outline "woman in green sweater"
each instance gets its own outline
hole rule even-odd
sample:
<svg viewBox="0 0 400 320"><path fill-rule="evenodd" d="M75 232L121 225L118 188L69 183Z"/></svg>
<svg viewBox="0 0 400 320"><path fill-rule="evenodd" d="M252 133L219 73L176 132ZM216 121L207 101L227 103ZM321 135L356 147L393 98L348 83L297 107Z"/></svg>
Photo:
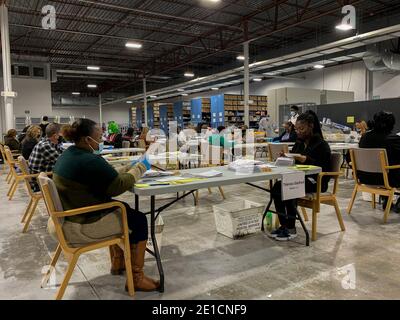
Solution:
<svg viewBox="0 0 400 320"><path fill-rule="evenodd" d="M63 207L67 210L109 202L112 198L132 189L134 185L151 166L146 157L139 162L133 162L118 172L99 155L103 146L101 129L94 121L87 119L79 119L65 132L65 136L76 144L67 149L58 159L53 171L53 176ZM112 237L122 232L122 219L119 209L110 209L78 216L65 218L63 229L67 240L71 246L77 246ZM130 231L131 255L135 289L140 291L153 291L159 287L159 282L146 277L143 272L145 251L148 237L148 227L145 215L132 209L128 204L124 203L127 210L128 223ZM120 274L125 269L123 251L116 244L110 247L111 260L112 264L111 274Z"/></svg>

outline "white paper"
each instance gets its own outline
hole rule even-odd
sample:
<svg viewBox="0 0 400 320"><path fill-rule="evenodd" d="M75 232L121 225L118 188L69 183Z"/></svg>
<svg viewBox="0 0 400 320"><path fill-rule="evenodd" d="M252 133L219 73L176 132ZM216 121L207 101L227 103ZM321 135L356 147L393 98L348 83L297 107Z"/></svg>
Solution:
<svg viewBox="0 0 400 320"><path fill-rule="evenodd" d="M287 200L300 198L305 196L305 171L294 171L292 172L283 173L282 180L282 199L283 201Z"/></svg>
<svg viewBox="0 0 400 320"><path fill-rule="evenodd" d="M189 175L194 177L198 177L209 178L222 176L223 174L222 172L215 170L208 170L208 171L196 173L190 173Z"/></svg>
<svg viewBox="0 0 400 320"><path fill-rule="evenodd" d="M158 179L155 181L162 182L168 182L182 180L186 179L186 178L178 176L173 176L169 177L166 177Z"/></svg>

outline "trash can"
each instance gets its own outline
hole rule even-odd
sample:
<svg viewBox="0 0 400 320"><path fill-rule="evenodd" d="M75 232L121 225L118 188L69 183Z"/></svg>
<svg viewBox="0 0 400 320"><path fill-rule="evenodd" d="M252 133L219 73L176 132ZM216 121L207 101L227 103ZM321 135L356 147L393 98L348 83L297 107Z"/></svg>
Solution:
<svg viewBox="0 0 400 320"><path fill-rule="evenodd" d="M262 217L265 209L265 205L246 200L242 200L238 201L225 203L213 206L213 212L214 214L217 232L222 234L232 239L236 239L246 235L255 233L261 230Z"/></svg>

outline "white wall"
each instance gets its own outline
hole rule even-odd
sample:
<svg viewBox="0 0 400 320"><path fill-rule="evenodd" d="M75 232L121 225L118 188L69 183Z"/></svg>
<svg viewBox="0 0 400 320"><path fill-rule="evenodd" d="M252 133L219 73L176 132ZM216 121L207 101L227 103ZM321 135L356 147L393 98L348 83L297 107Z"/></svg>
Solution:
<svg viewBox="0 0 400 320"><path fill-rule="evenodd" d="M26 109L30 111L30 117L40 117L44 115L51 115L52 108L51 93L51 84L49 80L32 79L14 78L12 79L13 91L17 92L18 96L14 100L14 115L17 117L24 117ZM3 83L2 78L0 85L3 91Z"/></svg>
<svg viewBox="0 0 400 320"><path fill-rule="evenodd" d="M80 118L85 117L97 122L99 122L99 107L54 107L53 110L52 115L57 116L62 116L64 117L73 116L76 118ZM123 104L121 103L119 104L103 106L102 110L103 112L103 122L107 123L109 121L113 120L118 123L123 124L129 123L129 110L130 106L125 103Z"/></svg>

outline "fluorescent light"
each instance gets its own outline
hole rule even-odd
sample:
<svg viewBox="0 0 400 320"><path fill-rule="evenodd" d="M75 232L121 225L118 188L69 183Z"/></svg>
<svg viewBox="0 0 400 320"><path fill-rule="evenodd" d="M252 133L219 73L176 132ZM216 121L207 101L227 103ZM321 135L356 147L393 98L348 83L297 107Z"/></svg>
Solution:
<svg viewBox="0 0 400 320"><path fill-rule="evenodd" d="M137 42L127 42L125 46L128 48L137 49L138 49L142 48L142 44Z"/></svg>
<svg viewBox="0 0 400 320"><path fill-rule="evenodd" d="M211 88L211 90L216 91L220 89L216 87L212 87L214 88Z"/></svg>
<svg viewBox="0 0 400 320"><path fill-rule="evenodd" d="M90 88L97 88L97 85L95 84L88 84L87 87Z"/></svg>
<svg viewBox="0 0 400 320"><path fill-rule="evenodd" d="M80 92L72 92L72 95L80 95Z"/></svg>
<svg viewBox="0 0 400 320"><path fill-rule="evenodd" d="M319 64L315 65L314 64L314 69L322 69L326 66Z"/></svg>
<svg viewBox="0 0 400 320"><path fill-rule="evenodd" d="M133 101L126 101L127 104L133 104Z"/></svg>
<svg viewBox="0 0 400 320"><path fill-rule="evenodd" d="M238 55L236 59L239 60L244 61L245 59L246 58L242 55Z"/></svg>
<svg viewBox="0 0 400 320"><path fill-rule="evenodd" d="M186 93L182 93L181 96L188 96L188 94Z"/></svg>
<svg viewBox="0 0 400 320"><path fill-rule="evenodd" d="M180 88L176 90L179 92L184 92L185 90Z"/></svg>
<svg viewBox="0 0 400 320"><path fill-rule="evenodd" d="M194 77L195 76L193 72L185 72L184 75L186 77Z"/></svg>
<svg viewBox="0 0 400 320"><path fill-rule="evenodd" d="M253 81L258 82L262 81L262 78L254 78Z"/></svg>
<svg viewBox="0 0 400 320"><path fill-rule="evenodd" d="M100 69L100 67L96 66L87 66L87 70L95 71L99 71Z"/></svg>
<svg viewBox="0 0 400 320"><path fill-rule="evenodd" d="M216 3L221 1L219 0L209 0L208 1Z"/></svg>
<svg viewBox="0 0 400 320"><path fill-rule="evenodd" d="M335 28L342 31L348 31L353 29L353 28L350 24L346 24L340 23L342 24L337 25Z"/></svg>
<svg viewBox="0 0 400 320"><path fill-rule="evenodd" d="M157 96L153 95L148 96L153 99L157 98Z"/></svg>

